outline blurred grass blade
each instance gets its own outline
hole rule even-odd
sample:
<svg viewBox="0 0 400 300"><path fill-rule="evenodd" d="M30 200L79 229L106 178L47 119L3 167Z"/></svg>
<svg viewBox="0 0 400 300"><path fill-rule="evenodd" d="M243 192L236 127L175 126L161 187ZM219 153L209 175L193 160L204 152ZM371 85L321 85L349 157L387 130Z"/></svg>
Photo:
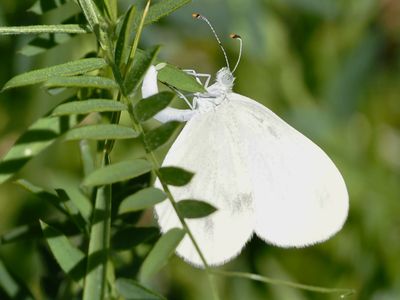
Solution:
<svg viewBox="0 0 400 300"><path fill-rule="evenodd" d="M304 13L309 15L313 15L331 20L339 15L340 12L338 2L334 1L329 1L307 0L282 0L282 4L287 6L294 10L298 11L300 13Z"/></svg>
<svg viewBox="0 0 400 300"><path fill-rule="evenodd" d="M160 47L156 47L146 51L144 51L139 54L139 51L135 56L133 62L127 71L126 76L124 81L124 85L127 95L131 94L135 92L137 88L141 83L147 70L155 59L159 51Z"/></svg>
<svg viewBox="0 0 400 300"><path fill-rule="evenodd" d="M141 281L147 281L156 273L163 267L165 266L179 244L185 235L185 231L181 229L177 228L173 228L164 234L162 236L157 242L144 261L141 267L139 274Z"/></svg>
<svg viewBox="0 0 400 300"><path fill-rule="evenodd" d="M21 241L42 239L43 235L41 227L39 223L33 223L31 224L27 224L12 228L0 236L0 245L8 244ZM54 227L58 228L63 231L65 235L70 236L78 235L81 233L71 220L67 220L62 222L51 222L50 225Z"/></svg>
<svg viewBox="0 0 400 300"><path fill-rule="evenodd" d="M4 295L10 299L27 300L34 300L33 296L26 286L19 280L14 277L4 264L0 258L0 291L3 291Z"/></svg>
<svg viewBox="0 0 400 300"><path fill-rule="evenodd" d="M84 140L79 141L79 145L81 161L82 163L83 173L84 177L85 177L94 171L96 167L96 154L88 140L84 139ZM88 187L82 186L81 189L84 194L89 198L93 195L93 187ZM90 216L91 215L92 207L89 207L90 210L88 216ZM82 206L80 209L82 213ZM80 204L81 202L82 201L77 202ZM86 217L86 211L85 213L84 211L85 215Z"/></svg>
<svg viewBox="0 0 400 300"><path fill-rule="evenodd" d="M55 117L44 117L35 122L16 142L5 156L0 163L0 183L1 183L7 180L23 167L30 159L38 154L48 147L63 133L76 124L75 118L63 117L53 118Z"/></svg>
<svg viewBox="0 0 400 300"><path fill-rule="evenodd" d="M359 106L360 94L365 84L374 72L377 63L377 59L382 51L382 37L380 33L373 31L364 36L355 46L346 59L343 60L342 65L337 67L337 71L327 86L324 98L336 113L338 116L349 116L355 113Z"/></svg>
<svg viewBox="0 0 400 300"><path fill-rule="evenodd" d="M161 175L162 179L166 184L174 186L183 186L189 183L194 175L194 174L190 172L180 168L174 167L161 167L159 171Z"/></svg>
<svg viewBox="0 0 400 300"><path fill-rule="evenodd" d="M133 4L127 12L124 17L122 26L120 30L115 49L115 64L120 67L127 63L127 59L130 51L130 46L132 42L131 40L133 23L136 12L136 8Z"/></svg>
<svg viewBox="0 0 400 300"><path fill-rule="evenodd" d="M116 284L116 288L118 292L124 299L129 300L144 300L142 299L151 300L166 300L166 298L149 289L130 279L122 278L118 278L115 283Z"/></svg>
<svg viewBox="0 0 400 300"><path fill-rule="evenodd" d="M66 208L64 205L63 201L54 193L47 191L42 188L35 185L26 180L22 179L19 180L15 182L25 189L30 192L37 198L41 200L43 200L49 203L55 207L57 209L64 214L68 216L68 213Z"/></svg>
<svg viewBox="0 0 400 300"><path fill-rule="evenodd" d="M7 35L28 34L32 34L55 33L63 33L80 34L91 33L88 29L81 26L77 24L59 24L55 25L38 25L22 26L18 26L0 27L0 35Z"/></svg>
<svg viewBox="0 0 400 300"><path fill-rule="evenodd" d="M172 121L164 124L155 129L154 129L149 132L145 133L144 137L144 141L147 153L152 151L155 150L167 142L178 128L179 128L182 123L176 121Z"/></svg>
<svg viewBox="0 0 400 300"><path fill-rule="evenodd" d="M44 13L57 8L63 5L69 1L65 0L37 0L28 10L28 11L33 12L39 15L45 14Z"/></svg>
<svg viewBox="0 0 400 300"><path fill-rule="evenodd" d="M59 33L55 34L51 33L49 34L44 34L40 35L32 40L20 50L18 52L26 56L32 56L37 55L55 47L61 44L65 43L71 39L72 35L70 34Z"/></svg>
<svg viewBox="0 0 400 300"><path fill-rule="evenodd" d="M127 106L121 102L115 101L111 99L89 99L81 101L74 101L62 104L56 107L53 111L51 115L54 116L70 115L75 114L88 114L94 112L107 112L120 111L127 110Z"/></svg>
<svg viewBox="0 0 400 300"><path fill-rule="evenodd" d="M159 229L155 227L135 227L131 226L129 227L123 228L115 232L112 238L112 243L113 249L118 251L129 250L139 245L139 244L146 243L158 237L159 237Z"/></svg>
<svg viewBox="0 0 400 300"><path fill-rule="evenodd" d="M152 207L157 204L165 200L166 196L164 192L154 187L149 187L151 188L146 188L139 191L134 194L129 196L122 201L119 207L119 214L146 209Z"/></svg>
<svg viewBox="0 0 400 300"><path fill-rule="evenodd" d="M82 75L81 76L59 77L55 77L46 81L47 82L43 85L47 88L71 87L82 88L87 88L110 89L117 89L118 87L117 83L113 80L105 77L96 76Z"/></svg>
<svg viewBox="0 0 400 300"><path fill-rule="evenodd" d="M111 208L111 185L106 185L97 189L91 229L88 253L88 258L87 269L83 294L83 300L103 300L107 284L107 268L109 255L110 245ZM109 162L109 158L106 153L103 158L102 167L100 170L104 170L108 168Z"/></svg>
<svg viewBox="0 0 400 300"><path fill-rule="evenodd" d="M65 134L65 140L79 140L86 139L97 140L101 140L114 139L112 140L121 139L127 139L134 138L138 137L138 133L131 128L119 125L113 124L101 124L97 125L90 125L74 128L69 131Z"/></svg>
<svg viewBox="0 0 400 300"><path fill-rule="evenodd" d="M76 206L74 201L72 201L70 197L65 190L61 189L56 189L57 194L68 214L70 219L80 231L82 233L88 236L89 234L89 226L90 222L87 222L90 220L85 219L84 215L82 215L78 207Z"/></svg>
<svg viewBox="0 0 400 300"><path fill-rule="evenodd" d="M173 99L175 95L173 93L164 91L154 95L147 98L143 99L137 103L133 110L134 115L139 122L144 122L148 120L162 110L168 106Z"/></svg>
<svg viewBox="0 0 400 300"><path fill-rule="evenodd" d="M40 226L36 223L32 224L29 224L16 227L11 229L0 236L0 245L2 245L20 241L33 239L37 239L42 236L42 234Z"/></svg>
<svg viewBox="0 0 400 300"><path fill-rule="evenodd" d="M128 60L128 68L132 68L132 61L135 57L136 51L138 47L141 36L144 26L145 20L149 11L151 0L146 0L146 4L140 17L140 21L134 31L135 31L135 37L131 46L130 47L129 55Z"/></svg>
<svg viewBox="0 0 400 300"><path fill-rule="evenodd" d="M87 186L98 186L106 184L111 184L120 181L126 180L137 177L146 173L150 172L152 169L152 165L148 161L140 159L129 161L124 161L117 163L98 169L92 173L84 179L83 184Z"/></svg>
<svg viewBox="0 0 400 300"><path fill-rule="evenodd" d="M23 86L35 84L60 76L69 76L86 73L95 70L105 67L107 65L105 61L101 58L86 58L61 64L45 68L27 72L16 76L11 79L7 82L3 88L3 91L7 89Z"/></svg>
<svg viewBox="0 0 400 300"><path fill-rule="evenodd" d="M197 200L193 200L189 199L191 200L182 200L178 202L177 203L177 207L180 214L185 218L202 218L208 216L218 210L213 206L206 202Z"/></svg>
<svg viewBox="0 0 400 300"><path fill-rule="evenodd" d="M180 90L192 93L201 92L205 91L204 87L196 81L194 77L179 69L171 65L167 64L159 70L158 75L158 80L161 82L176 88Z"/></svg>
<svg viewBox="0 0 400 300"><path fill-rule="evenodd" d="M85 254L80 250L71 244L71 243L65 235L56 229L52 227L41 221L41 225L44 236L48 244L51 251L62 270L72 278L75 282L80 282L83 277L85 273Z"/></svg>

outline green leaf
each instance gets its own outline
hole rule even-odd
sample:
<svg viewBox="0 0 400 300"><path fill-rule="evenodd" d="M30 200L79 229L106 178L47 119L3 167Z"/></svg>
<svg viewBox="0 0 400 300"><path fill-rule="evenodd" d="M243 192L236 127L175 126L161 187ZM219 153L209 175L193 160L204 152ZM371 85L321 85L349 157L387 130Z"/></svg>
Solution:
<svg viewBox="0 0 400 300"><path fill-rule="evenodd" d="M88 231L86 226L86 222L84 218L80 213L78 209L75 205L70 199L66 192L61 189L57 189L56 192L58 194L53 193L33 184L26 180L21 179L15 182L31 193L40 200L48 202L65 215L69 217L70 220L74 222L77 227L83 233L87 233Z"/></svg>
<svg viewBox="0 0 400 300"><path fill-rule="evenodd" d="M118 38L116 45L115 52L115 63L117 66L121 66L124 64L126 64L129 53L131 42L132 29L135 15L136 13L136 8L133 4L127 12L124 17L123 22Z"/></svg>
<svg viewBox="0 0 400 300"><path fill-rule="evenodd" d="M114 22L117 20L118 16L118 0L104 0L104 10L106 11L107 15L112 22Z"/></svg>
<svg viewBox="0 0 400 300"><path fill-rule="evenodd" d="M134 178L149 172L152 170L152 165L148 161L140 159L129 161L124 161L117 163L98 169L85 178L83 184L87 186L98 186L117 182Z"/></svg>
<svg viewBox="0 0 400 300"><path fill-rule="evenodd" d="M172 121L164 124L155 129L148 132L144 135L144 140L147 153L148 152L155 150L167 142L171 137L178 127L180 127L181 123L176 121Z"/></svg>
<svg viewBox="0 0 400 300"><path fill-rule="evenodd" d="M108 30L109 32L109 26L105 20L100 10L92 0L77 0L81 8L90 27L95 34L97 39L101 46L105 51L109 51L108 47L109 43Z"/></svg>
<svg viewBox="0 0 400 300"><path fill-rule="evenodd" d="M39 15L41 15L44 13L57 8L67 3L67 0L38 0L27 10L33 12Z"/></svg>
<svg viewBox="0 0 400 300"><path fill-rule="evenodd" d="M177 201L177 206L178 210L183 217L186 218L202 218L207 216L213 213L217 210L215 207L208 203L203 201L195 200L182 200L178 202Z"/></svg>
<svg viewBox="0 0 400 300"><path fill-rule="evenodd" d="M160 270L167 262L174 252L176 248L184 237L185 233L184 229L174 228L164 234L157 242L144 261L141 267L139 274L141 281L147 281L152 276Z"/></svg>
<svg viewBox="0 0 400 300"><path fill-rule="evenodd" d="M68 117L61 117L57 118L51 117L44 117L35 122L16 142L5 156L0 163L0 183L3 183L15 174L19 170L31 159L51 145L60 135L76 124L76 120Z"/></svg>
<svg viewBox="0 0 400 300"><path fill-rule="evenodd" d="M159 70L158 75L158 80L166 84L176 88L180 90L192 93L201 92L205 92L204 87L199 83L198 83L194 77L179 69L171 65L167 64Z"/></svg>
<svg viewBox="0 0 400 300"><path fill-rule="evenodd" d="M0 35L7 35L28 34L32 34L55 33L62 33L81 34L90 33L90 30L81 26L77 24L60 24L56 25L40 25L22 26L18 26L0 27Z"/></svg>
<svg viewBox="0 0 400 300"><path fill-rule="evenodd" d="M78 0L78 2L90 26L95 33L98 29L100 21L102 18L101 14L98 8L94 2L90 0Z"/></svg>
<svg viewBox="0 0 400 300"><path fill-rule="evenodd" d="M166 300L166 298L150 290L136 282L132 280L124 278L118 278L115 283L118 293L127 300Z"/></svg>
<svg viewBox="0 0 400 300"><path fill-rule="evenodd" d="M118 230L112 237L111 245L113 249L118 251L125 250L130 250L140 244L148 242L159 236L159 232L158 228L154 227L135 227L128 227Z"/></svg>
<svg viewBox="0 0 400 300"><path fill-rule="evenodd" d="M83 217L87 224L90 224L91 221L93 208L91 200L88 198L93 194L88 194L88 196L83 195L82 187L78 187L75 183L72 184L64 184L63 188L64 188L65 192L70 200L72 201L82 217Z"/></svg>
<svg viewBox="0 0 400 300"><path fill-rule="evenodd" d="M98 69L105 67L107 65L105 61L101 58L88 58L74 61L45 68L32 71L21 74L14 77L5 84L2 91L12 88L29 85L36 84L50 79L55 77L62 76L69 76L74 75L81 74Z"/></svg>
<svg viewBox="0 0 400 300"><path fill-rule="evenodd" d="M63 206L67 212L69 218L75 225L80 231L82 233L86 235L90 234L89 233L89 229L88 225L90 221L84 217L86 216L82 214L79 208L67 193L65 190L61 189L56 189L57 194L62 203Z"/></svg>
<svg viewBox="0 0 400 300"><path fill-rule="evenodd" d="M139 122L144 122L151 118L159 112L168 106L174 97L175 95L170 92L161 92L147 98L143 99L137 103L133 110L136 118Z"/></svg>
<svg viewBox="0 0 400 300"><path fill-rule="evenodd" d="M165 200L166 196L164 192L154 187L149 187L151 188L146 188L139 191L134 194L129 196L122 201L119 207L119 214L146 209L152 207L157 204Z"/></svg>
<svg viewBox="0 0 400 300"><path fill-rule="evenodd" d="M155 59L159 51L160 47L159 46L142 52L137 52L134 58L133 62L127 71L124 83L125 90L127 95L134 93L143 80L144 76L148 69Z"/></svg>
<svg viewBox="0 0 400 300"><path fill-rule="evenodd" d="M99 140L114 139L112 140L121 139L127 139L134 138L138 137L138 133L131 128L119 125L113 124L101 124L97 125L90 125L74 128L69 131L65 134L65 140L79 140L86 139Z"/></svg>
<svg viewBox="0 0 400 300"><path fill-rule="evenodd" d="M159 171L161 175L162 179L166 184L174 186L183 186L189 183L194 175L194 174L190 172L180 168L174 167L162 167Z"/></svg>
<svg viewBox="0 0 400 300"><path fill-rule="evenodd" d="M54 206L57 209L62 213L66 215L68 215L68 213L65 206L64 205L63 201L59 198L57 194L53 193L33 184L26 180L22 179L19 180L15 182L28 191L32 193L35 197L39 199L47 202Z"/></svg>
<svg viewBox="0 0 400 300"><path fill-rule="evenodd" d="M55 77L47 81L44 86L47 88L69 87L86 88L112 89L117 89L118 87L117 83L113 80L105 77L95 76L83 75L81 76L59 77Z"/></svg>
<svg viewBox="0 0 400 300"><path fill-rule="evenodd" d="M8 269L4 264L2 260L0 260L0 291L4 292L5 296L7 299L30 300L34 300L33 296L26 286L21 281L14 277Z"/></svg>
<svg viewBox="0 0 400 300"><path fill-rule="evenodd" d="M66 236L56 229L52 227L41 221L41 225L44 236L48 244L51 251L62 270L71 277L74 281L79 282L85 274L85 254L80 250L71 244L71 243Z"/></svg>
<svg viewBox="0 0 400 300"><path fill-rule="evenodd" d="M70 115L75 114L87 114L95 112L105 112L122 111L127 110L127 106L120 102L110 99L89 99L82 101L74 101L62 104L56 107L53 111L51 115L54 116Z"/></svg>
<svg viewBox="0 0 400 300"><path fill-rule="evenodd" d="M151 6L148 14L145 20L145 25L147 25L153 23L157 21L161 18L166 16L170 14L181 7L189 3L191 1L189 0L163 0L165 1L160 1L155 4Z"/></svg>

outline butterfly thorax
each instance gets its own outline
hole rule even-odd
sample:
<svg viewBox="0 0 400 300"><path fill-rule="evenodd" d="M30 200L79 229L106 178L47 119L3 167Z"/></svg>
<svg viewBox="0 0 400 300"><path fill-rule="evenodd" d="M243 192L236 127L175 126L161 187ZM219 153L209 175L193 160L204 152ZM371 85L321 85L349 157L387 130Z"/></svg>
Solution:
<svg viewBox="0 0 400 300"><path fill-rule="evenodd" d="M215 83L208 87L207 88L205 93L201 93L196 95L197 109L202 112L209 111L215 109L227 99L227 94L231 93L235 79L232 73L228 68L225 67L219 70L217 74Z"/></svg>

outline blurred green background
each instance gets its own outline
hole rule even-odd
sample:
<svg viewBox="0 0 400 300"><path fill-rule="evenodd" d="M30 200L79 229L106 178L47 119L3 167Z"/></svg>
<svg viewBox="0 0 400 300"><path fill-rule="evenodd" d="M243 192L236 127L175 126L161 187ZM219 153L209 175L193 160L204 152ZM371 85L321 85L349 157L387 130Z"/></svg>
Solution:
<svg viewBox="0 0 400 300"><path fill-rule="evenodd" d="M332 157L344 176L350 195L350 215L342 231L326 243L303 249L280 249L253 238L238 258L223 267L228 270L247 271L313 285L354 288L358 292L350 299L400 300L400 1L396 0L219 0L193 0L192 3L144 31L142 46L164 44L160 56L165 60L180 67L213 74L225 64L217 44L205 24L192 20L191 13L198 12L207 16L216 28L232 62L236 60L238 53L238 44L229 38L229 33L234 32L241 35L244 41L244 57L236 73L235 91L261 102L317 143ZM19 135L33 122L62 100L62 96L51 97L40 87L35 87L12 90L0 94L0 158L4 155ZM43 54L27 57L18 52L31 40L29 36L0 36L0 86L16 74L35 68L68 61L80 57L95 46L92 36L77 36ZM28 164L19 175L32 181L53 188L58 184L78 183L81 175L77 144L71 143L54 145ZM26 282L37 297L44 297L43 289L51 290L51 262L44 263L39 250L45 245L36 241L25 241L0 247L0 256L17 277ZM209 297L208 284L203 272L193 268L175 256L154 282L155 287L171 299L205 300ZM13 183L0 185L0 234L16 226L49 217L53 212L47 205L34 198ZM226 280L222 278L219 282L223 299L239 300L244 299L339 299L338 295L329 296L235 279ZM42 17L26 12L34 1L20 0L1 0L0 5L0 26L54 23L66 18L55 11ZM129 155L130 147L122 147L116 152L123 156ZM122 9L133 1L119 1ZM71 16L78 10L71 4Z"/></svg>

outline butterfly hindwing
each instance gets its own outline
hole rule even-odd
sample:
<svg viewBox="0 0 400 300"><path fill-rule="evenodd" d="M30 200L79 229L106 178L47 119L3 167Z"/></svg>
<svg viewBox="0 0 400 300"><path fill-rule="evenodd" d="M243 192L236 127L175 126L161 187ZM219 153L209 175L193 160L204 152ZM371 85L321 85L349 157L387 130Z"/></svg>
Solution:
<svg viewBox="0 0 400 300"><path fill-rule="evenodd" d="M250 171L254 201L254 206L256 225L255 230L256 234L269 243L284 247L300 247L324 241L340 230L347 216L348 208L348 194L343 178L334 164L321 148L281 119L271 111L257 102L237 94L231 94L229 99L236 122L241 125L238 130L245 141L241 144L246 148L241 151L247 152L246 163Z"/></svg>

